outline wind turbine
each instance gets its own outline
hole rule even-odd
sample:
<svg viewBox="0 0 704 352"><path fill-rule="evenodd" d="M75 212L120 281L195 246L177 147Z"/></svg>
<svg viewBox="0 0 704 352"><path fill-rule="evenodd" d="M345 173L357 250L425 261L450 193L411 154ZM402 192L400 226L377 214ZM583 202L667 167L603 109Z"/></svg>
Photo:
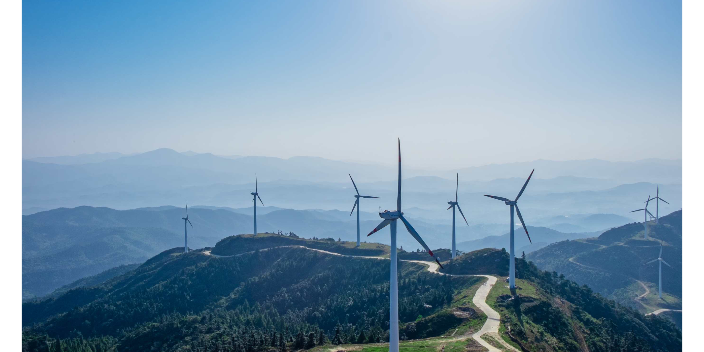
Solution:
<svg viewBox="0 0 704 352"><path fill-rule="evenodd" d="M662 259L662 251L663 247L661 243L659 258L658 256L658 258L646 263L646 265L654 262L657 261L659 262L659 286L658 284L659 290L659 298L662 299L662 265L663 263L670 267L672 266L670 265Z"/></svg>
<svg viewBox="0 0 704 352"><path fill-rule="evenodd" d="M648 238L648 234L647 217L649 214L653 219L653 215L652 215L647 208L649 201L653 199L649 197L648 195L648 199L645 203L645 208L640 209L631 211L632 212L636 212L643 211L644 213L644 237L647 241Z"/></svg>
<svg viewBox="0 0 704 352"><path fill-rule="evenodd" d="M449 210L451 208L453 209L452 234L452 259L456 258L456 242L455 219L455 206L459 210L465 221L469 227L466 217L464 215L458 202L458 173L457 175L456 196L455 201L449 201L450 207L446 208Z"/></svg>
<svg viewBox="0 0 704 352"><path fill-rule="evenodd" d="M193 226L189 219L187 211L187 204L186 206L186 217L182 218L184 221L185 240L184 251L184 253L188 253L187 238L187 224L190 224L192 228Z"/></svg>
<svg viewBox="0 0 704 352"><path fill-rule="evenodd" d="M397 223L399 219L403 222L408 231L420 244L436 261L441 268L443 268L439 261L420 236L403 215L401 208L401 161L400 138L398 144L399 163L398 172L397 210L380 212L379 215L384 220L373 230L368 235L375 233L389 224L390 226L391 241L390 250L390 325L389 352L399 352L399 347L398 305L397 261L397 249L396 245Z"/></svg>
<svg viewBox="0 0 704 352"><path fill-rule="evenodd" d="M663 199L659 197L659 185L657 188L657 192L656 197L648 200L656 200L656 210L655 223L658 224L659 222L659 201L661 200L667 204L669 205L669 203Z"/></svg>
<svg viewBox="0 0 704 352"><path fill-rule="evenodd" d="M509 286L510 290L515 290L515 267L514 244L514 208L530 242L532 245L532 240L531 240L517 203L518 200L523 193L532 176L534 168L516 198L512 201L506 198L489 195L485 195L485 196L505 202L505 204L510 206L510 256L509 279Z"/></svg>
<svg viewBox="0 0 704 352"><path fill-rule="evenodd" d="M349 175L357 194L354 196L356 199L351 212L350 215L351 216L355 209L356 207L357 211L357 245L355 246L359 247L360 245L360 229L359 216L360 212L359 207L360 209L359 200L361 198L378 198L380 197L370 196L364 196L360 195L355 183L350 173Z"/></svg>
<svg viewBox="0 0 704 352"><path fill-rule="evenodd" d="M253 207L254 214L254 218L253 216L254 222L254 236L258 235L257 234L257 230L256 209L256 200L258 197L263 207L265 205L259 196L258 191L258 181L255 177L255 191L250 194L253 195L254 209Z"/></svg>

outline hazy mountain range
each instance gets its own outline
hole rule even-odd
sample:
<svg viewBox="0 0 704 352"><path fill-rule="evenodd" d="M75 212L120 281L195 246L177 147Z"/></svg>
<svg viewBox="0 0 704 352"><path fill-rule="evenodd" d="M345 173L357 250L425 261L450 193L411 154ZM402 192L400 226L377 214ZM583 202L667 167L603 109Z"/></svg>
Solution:
<svg viewBox="0 0 704 352"><path fill-rule="evenodd" d="M293 209L351 210L354 192L348 174L353 175L361 192L382 197L377 200L365 200L361 205L363 211L374 212L395 207L395 169L390 166L344 162L312 157L298 157L287 159L264 157L217 156L212 154L180 153L166 148L136 155L95 154L71 157L39 158L23 161L23 210L25 214L48 209L86 205L126 209L172 205L198 204L217 207L250 208L255 173L259 179L261 197L268 206ZM459 201L471 224L502 223L506 221L501 205L482 196L487 193L510 197L515 195L532 169L536 171L521 205L529 225L541 225L533 222L543 218L584 214L618 214L637 220L637 215L628 212L638 207L660 185L661 195L671 203L663 206L667 212L681 208L681 161L650 159L636 162L609 162L598 160L568 161L561 162L540 160L532 162L484 166L460 169ZM405 167L404 172L404 210L415 218L428 222L446 223L452 218L445 203L454 197L455 185L454 170L434 171ZM574 228L576 232L594 229Z"/></svg>
<svg viewBox="0 0 704 352"><path fill-rule="evenodd" d="M120 265L142 262L151 256L163 250L183 245L183 225L184 208L165 206L127 210L83 206L75 208L62 208L23 216L23 292L25 298L44 295L71 282ZM304 238L331 238L352 241L356 239L356 220L346 212L331 210L297 210L265 207L258 213L258 228L260 232L293 232ZM219 240L228 236L253 232L252 208L223 208L192 206L188 213L194 228L189 227L189 248L201 248L215 245ZM469 226L463 225L456 228L458 241L476 240L482 247L504 248L508 245L507 236L499 237L508 231L506 224L478 224ZM432 248L451 248L451 227L449 223L443 224L430 223L419 219L412 219L413 224ZM365 235L379 223L378 214L362 211L360 218L362 241L389 244L388 232L383 231L370 237ZM593 233L563 233L545 228L530 228L535 231L533 240L542 245L567 239L593 236ZM408 250L415 250L419 245L403 230L398 239L398 245ZM470 250L476 247L472 242L459 243L459 250Z"/></svg>

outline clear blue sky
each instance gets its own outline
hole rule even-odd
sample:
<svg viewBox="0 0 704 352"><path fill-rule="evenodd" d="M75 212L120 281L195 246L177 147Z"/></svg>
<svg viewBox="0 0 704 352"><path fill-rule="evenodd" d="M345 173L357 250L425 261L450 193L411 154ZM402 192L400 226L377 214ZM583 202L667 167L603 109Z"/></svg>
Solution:
<svg viewBox="0 0 704 352"><path fill-rule="evenodd" d="M538 159L581 159L634 160L652 157L681 159L681 4L677 1L551 1L253 1L23 1L23 157L30 157L116 151L126 153L142 152L162 147L230 155L260 155L284 157L307 155L336 159L391 163L396 136L402 137L404 156L415 164L444 168Z"/></svg>

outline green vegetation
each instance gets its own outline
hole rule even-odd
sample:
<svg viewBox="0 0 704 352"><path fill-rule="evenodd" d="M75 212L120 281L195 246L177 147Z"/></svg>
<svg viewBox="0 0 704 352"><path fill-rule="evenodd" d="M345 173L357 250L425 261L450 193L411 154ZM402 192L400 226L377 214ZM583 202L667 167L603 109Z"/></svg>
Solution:
<svg viewBox="0 0 704 352"><path fill-rule="evenodd" d="M455 258L455 260L449 261L443 264L444 268L439 271L451 274L468 275L483 274L508 275L508 254L505 250L501 250L492 248L486 248L461 255Z"/></svg>
<svg viewBox="0 0 704 352"><path fill-rule="evenodd" d="M254 351L280 349L280 338L289 350L319 344L320 335L328 343L379 343L388 339L388 262L335 256L299 248L279 248L252 252L229 258L216 258L196 251L184 254L178 248L161 253L135 270L94 287L79 287L57 297L23 304L23 336L28 351L41 350L41 346L57 346L56 341L60 340L64 351L83 351L87 343L93 350L146 351L200 350L209 351ZM480 282L479 278L453 278L429 273L419 264L402 262L399 266L399 317L407 331L411 331L410 323L416 324L416 333L425 336L433 336L480 318L477 314L470 319L454 319L448 315L456 294ZM255 241L274 236L259 236ZM326 246L325 241L318 241L319 246ZM426 317L415 323L419 315ZM81 341L78 345L70 341Z"/></svg>
<svg viewBox="0 0 704 352"><path fill-rule="evenodd" d="M487 298L487 303L500 313L503 321L499 332L505 340L518 348L523 348L530 351L582 351L586 348L591 351L680 351L682 347L681 332L670 322L664 319L652 316L644 316L631 308L617 305L595 293L588 287L579 285L554 272L541 271L532 263L519 259L516 263L521 279L517 279L517 296L513 297L503 281L498 281Z"/></svg>
<svg viewBox="0 0 704 352"><path fill-rule="evenodd" d="M235 236L222 241L212 250L233 257L218 258L200 250L185 254L178 248L160 253L135 269L94 286L80 286L56 297L23 303L23 351L100 352L160 351L281 352L304 350L319 352L330 349L373 351L388 350L388 261L330 255L293 246L304 242L306 246L339 251L383 251L387 247L370 244L360 249L351 248L350 243L331 240L304 240L289 236L261 234L256 236ZM518 297L512 298L503 280L498 280L486 302L501 314L500 335L508 344L531 351L671 351L681 350L681 331L667 320L656 316L644 316L629 307L620 306L557 274L541 271L532 263L519 259L517 263ZM473 276L454 277L429 273L422 263L399 262L399 307L401 350L430 352L482 350L470 337L487 319L470 301L485 279ZM477 269L497 272L503 279L508 259L506 251L493 249L464 254L445 269L464 276Z"/></svg>
<svg viewBox="0 0 704 352"><path fill-rule="evenodd" d="M621 304L646 312L644 306L634 299L645 292L637 281L645 282L653 291L657 291L658 275L658 263L645 264L658 257L661 243L663 247L663 257L673 268L663 265L663 293L667 297L665 301L656 300L642 301L649 307L655 309L676 307L682 293L682 210L660 218L660 224L649 223L649 240L644 240L644 228L642 223L633 223L606 231L597 238L558 242L528 255L528 260L532 261L542 270L555 271L569 279L588 286L602 295L615 300Z"/></svg>
<svg viewBox="0 0 704 352"><path fill-rule="evenodd" d="M230 256L262 249L286 246L301 246L333 252L346 255L369 256L387 256L389 253L389 246L376 243L361 243L359 248L356 248L356 242L340 241L331 238L323 239L307 239L296 236L291 236L263 233L255 235L245 235L231 236L220 240L212 250L212 254L224 256Z"/></svg>

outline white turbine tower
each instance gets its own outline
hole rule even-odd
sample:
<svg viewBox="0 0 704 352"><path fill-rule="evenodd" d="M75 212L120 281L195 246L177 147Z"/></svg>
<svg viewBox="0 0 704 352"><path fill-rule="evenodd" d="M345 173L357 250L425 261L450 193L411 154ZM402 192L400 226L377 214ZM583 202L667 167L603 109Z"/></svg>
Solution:
<svg viewBox="0 0 704 352"><path fill-rule="evenodd" d="M657 190L656 197L655 197L649 200L656 200L656 210L655 223L658 224L659 222L659 201L662 201L669 205L669 203L663 199L659 197L659 187L658 185Z"/></svg>
<svg viewBox="0 0 704 352"><path fill-rule="evenodd" d="M188 253L187 238L187 225L190 224L193 228L193 226L189 219L187 209L187 204L186 206L186 217L182 218L184 221L185 240L184 249L184 253Z"/></svg>
<svg viewBox="0 0 704 352"><path fill-rule="evenodd" d="M384 220L372 231L367 235L369 236L390 224L391 241L390 256L390 325L389 352L398 352L399 350L398 301L397 264L397 249L396 245L397 223L399 219L403 222L408 231L420 244L436 261L441 268L443 267L423 240L409 222L405 219L401 210L401 161L400 140L399 138L398 145L399 161L398 178L397 210L380 212L379 215Z"/></svg>
<svg viewBox="0 0 704 352"><path fill-rule="evenodd" d="M360 245L360 209L359 211L360 206L359 202L360 198L378 198L380 197L370 196L364 196L360 195L355 183L350 173L349 175L357 194L354 196L356 199L351 212L350 215L351 216L355 209L356 207L357 211L357 242L356 246L359 247Z"/></svg>
<svg viewBox="0 0 704 352"><path fill-rule="evenodd" d="M651 219L655 217L649 211L647 208L649 202L653 199L648 196L648 200L645 203L645 208L640 209L631 211L632 212L636 212L643 211L644 213L644 237L647 241L648 237L648 228L647 223L648 219L647 216L650 215Z"/></svg>
<svg viewBox="0 0 704 352"><path fill-rule="evenodd" d="M255 177L255 191L250 194L253 195L253 200L254 206L253 208L254 214L253 218L254 222L254 236L258 235L257 234L257 230L256 205L256 200L258 197L263 207L265 205L259 196L258 191L258 181Z"/></svg>
<svg viewBox="0 0 704 352"><path fill-rule="evenodd" d="M452 227L452 251L451 256L453 260L456 256L456 242L455 219L455 206L459 210L465 221L468 227L469 226L466 218L464 215L458 202L458 173L457 175L456 196L455 201L449 201L450 206L447 209L453 208Z"/></svg>
<svg viewBox="0 0 704 352"><path fill-rule="evenodd" d="M515 200L512 201L506 198L489 195L485 195L485 196L499 200L504 201L506 205L510 205L510 248L509 283L510 290L515 290L515 267L514 244L514 208L525 231L531 244L532 243L520 211L517 204L518 199L520 198L532 176L534 168Z"/></svg>
<svg viewBox="0 0 704 352"><path fill-rule="evenodd" d="M670 265L662 259L662 248L663 250L662 244L661 244L659 257L645 264L650 264L656 261L660 262L659 263L659 285L658 283L659 291L659 298L662 299L662 265L663 263L670 267L672 266Z"/></svg>

